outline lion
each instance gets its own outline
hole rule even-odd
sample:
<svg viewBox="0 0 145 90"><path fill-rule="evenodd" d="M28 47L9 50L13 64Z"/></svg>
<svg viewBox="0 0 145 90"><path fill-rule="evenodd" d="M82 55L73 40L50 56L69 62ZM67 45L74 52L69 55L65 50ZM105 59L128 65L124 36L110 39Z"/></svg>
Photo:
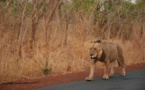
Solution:
<svg viewBox="0 0 145 90"><path fill-rule="evenodd" d="M101 42L101 40L96 40L98 41L93 42L93 44L91 48L90 49L90 57L92 60L91 59L90 69L90 73L88 77L86 77L86 80L89 81L93 80L93 77L95 65L97 61L103 62L105 65L103 79L107 80L108 79L113 76L114 72L114 62L117 60L118 63L121 68L122 72L121 75L124 76L125 76L125 65L123 53L122 48L116 44L108 42ZM109 65L111 69L110 71L110 75L109 72Z"/></svg>

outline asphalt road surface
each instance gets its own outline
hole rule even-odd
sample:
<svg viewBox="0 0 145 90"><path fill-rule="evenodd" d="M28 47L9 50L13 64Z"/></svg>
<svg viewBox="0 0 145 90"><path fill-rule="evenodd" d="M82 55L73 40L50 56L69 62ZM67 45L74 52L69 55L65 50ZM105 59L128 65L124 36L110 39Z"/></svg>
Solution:
<svg viewBox="0 0 145 90"><path fill-rule="evenodd" d="M137 70L139 71L127 72L126 77L123 77L119 75L115 75L111 78L108 80L104 80L101 78L96 78L92 81L89 82L87 81L71 82L73 83L62 84L54 86L50 86L42 88L36 89L39 90L145 90L145 70Z"/></svg>

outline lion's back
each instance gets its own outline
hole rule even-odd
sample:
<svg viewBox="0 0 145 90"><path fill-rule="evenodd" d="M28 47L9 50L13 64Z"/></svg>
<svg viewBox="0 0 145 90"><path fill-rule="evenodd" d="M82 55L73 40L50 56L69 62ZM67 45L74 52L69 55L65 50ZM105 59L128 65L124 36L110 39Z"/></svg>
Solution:
<svg viewBox="0 0 145 90"><path fill-rule="evenodd" d="M104 42L103 44L102 42L102 48L104 51L106 55L107 56L109 57L107 58L113 59L113 60L117 58L118 56L118 47L120 47L116 44L108 42Z"/></svg>

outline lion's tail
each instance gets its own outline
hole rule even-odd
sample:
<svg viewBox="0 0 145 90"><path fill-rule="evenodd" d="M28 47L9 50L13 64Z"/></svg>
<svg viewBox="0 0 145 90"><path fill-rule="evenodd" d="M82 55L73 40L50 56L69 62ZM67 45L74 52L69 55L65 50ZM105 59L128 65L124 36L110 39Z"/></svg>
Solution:
<svg viewBox="0 0 145 90"><path fill-rule="evenodd" d="M118 62L119 67L124 67L125 64L124 61L121 61L121 58L119 58L117 61ZM122 60L123 60L123 59Z"/></svg>
<svg viewBox="0 0 145 90"><path fill-rule="evenodd" d="M117 61L120 68L121 64L119 61L119 57L117 60Z"/></svg>

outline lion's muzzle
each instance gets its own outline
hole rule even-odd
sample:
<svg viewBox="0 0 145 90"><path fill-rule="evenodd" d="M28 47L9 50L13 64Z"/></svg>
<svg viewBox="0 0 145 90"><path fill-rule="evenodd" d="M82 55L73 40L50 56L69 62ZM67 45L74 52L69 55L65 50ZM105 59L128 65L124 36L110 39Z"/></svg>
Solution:
<svg viewBox="0 0 145 90"><path fill-rule="evenodd" d="M91 56L90 54L90 58L93 59L97 60L98 58L95 56Z"/></svg>

